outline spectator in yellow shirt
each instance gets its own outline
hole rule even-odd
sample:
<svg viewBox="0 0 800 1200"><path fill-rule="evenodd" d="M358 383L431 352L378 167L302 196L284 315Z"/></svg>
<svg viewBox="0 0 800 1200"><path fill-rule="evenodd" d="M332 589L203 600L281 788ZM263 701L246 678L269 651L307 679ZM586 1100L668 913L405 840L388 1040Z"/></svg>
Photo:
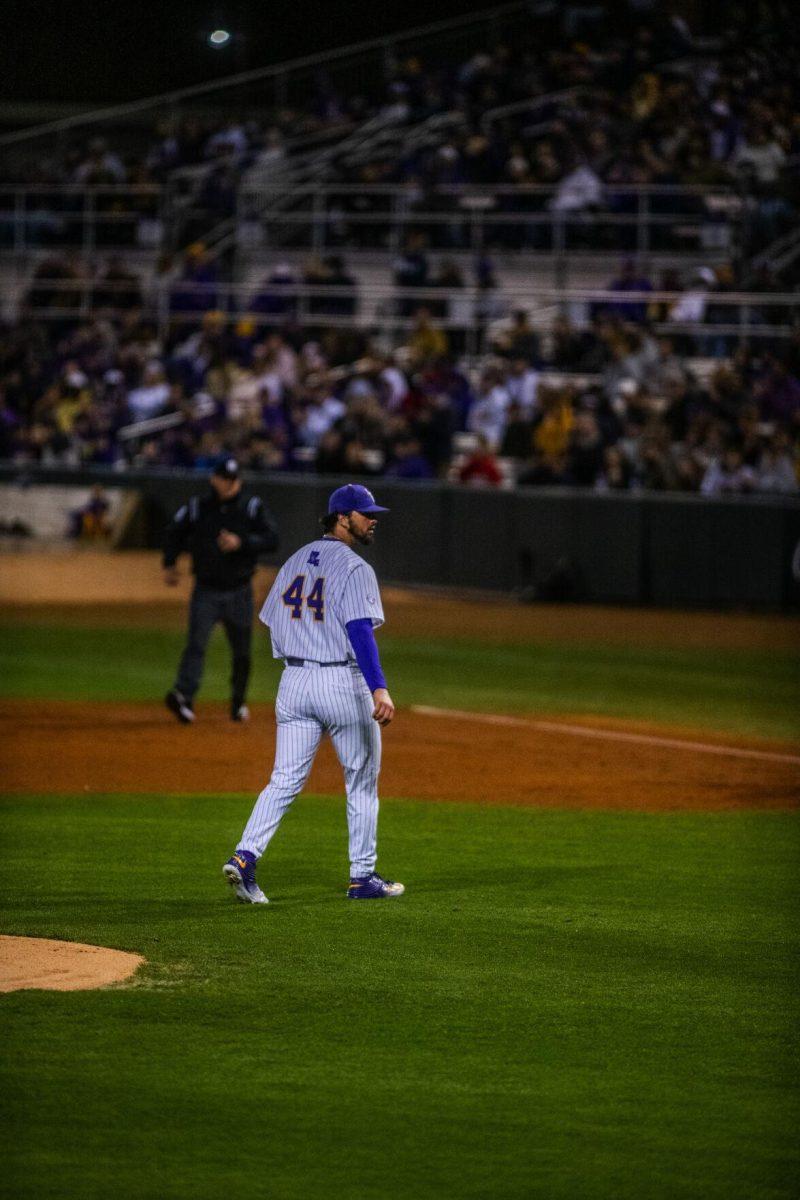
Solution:
<svg viewBox="0 0 800 1200"><path fill-rule="evenodd" d="M429 308L422 307L416 310L411 333L408 344L408 348L411 359L415 366L425 365L447 355L449 344L448 338L445 332L433 323Z"/></svg>
<svg viewBox="0 0 800 1200"><path fill-rule="evenodd" d="M571 393L566 389L540 388L539 392L541 417L534 431L533 440L536 451L550 461L555 460L566 452L574 423L574 416Z"/></svg>

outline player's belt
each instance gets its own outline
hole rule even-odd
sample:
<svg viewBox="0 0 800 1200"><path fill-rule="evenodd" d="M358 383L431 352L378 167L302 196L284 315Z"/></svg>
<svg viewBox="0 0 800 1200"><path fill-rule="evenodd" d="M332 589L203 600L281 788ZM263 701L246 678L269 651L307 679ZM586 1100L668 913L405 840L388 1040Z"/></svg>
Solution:
<svg viewBox="0 0 800 1200"><path fill-rule="evenodd" d="M319 662L312 660L305 660L301 658L291 657L287 657L284 661L286 666L297 667L311 666L322 667L331 667L346 666L350 665L349 660L345 660L328 662Z"/></svg>

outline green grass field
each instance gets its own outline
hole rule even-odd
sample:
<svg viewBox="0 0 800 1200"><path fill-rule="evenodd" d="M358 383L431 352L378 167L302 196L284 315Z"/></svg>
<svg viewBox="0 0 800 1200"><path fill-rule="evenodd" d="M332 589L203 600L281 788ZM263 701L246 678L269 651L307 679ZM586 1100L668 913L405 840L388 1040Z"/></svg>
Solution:
<svg viewBox="0 0 800 1200"><path fill-rule="evenodd" d="M798 1189L797 923L800 851L797 813L636 814L423 804L408 796L386 799L381 815L381 865L409 887L400 901L349 905L341 895L347 836L341 797L303 797L290 812L261 871L270 907L245 909L230 902L219 870L250 809L252 796L5 796L0 881L4 905L3 932L91 942L141 952L149 963L132 986L77 993L19 992L0 997L3 1026L4 1196L201 1200L229 1193L283 1200L322 1194L329 1200L379 1193L410 1200L716 1200L788 1200ZM427 642L381 639L395 700L466 708L604 713L777 738L796 733L797 659L784 654L542 644L489 647L462 641ZM0 690L6 696L155 699L169 682L181 638L174 630L55 628L21 624L3 629ZM221 638L212 649L204 697L224 699L227 659ZM257 650L254 698L272 698L277 675L263 641Z"/></svg>

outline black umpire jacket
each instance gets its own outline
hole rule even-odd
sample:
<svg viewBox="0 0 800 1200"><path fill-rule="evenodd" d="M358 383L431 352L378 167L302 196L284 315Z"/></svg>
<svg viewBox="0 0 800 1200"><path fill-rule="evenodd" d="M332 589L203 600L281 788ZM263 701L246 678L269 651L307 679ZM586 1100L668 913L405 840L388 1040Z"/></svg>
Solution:
<svg viewBox="0 0 800 1200"><path fill-rule="evenodd" d="M277 529L274 520L258 497L244 497L241 493L227 501L222 501L211 488L207 494L193 497L177 511L165 532L163 563L165 568L174 566L180 553L187 551L191 554L193 571L199 584L221 590L229 590L245 585L253 576L259 556L275 550L278 544ZM240 550L224 553L217 546L217 537L223 529L238 535L242 544Z"/></svg>

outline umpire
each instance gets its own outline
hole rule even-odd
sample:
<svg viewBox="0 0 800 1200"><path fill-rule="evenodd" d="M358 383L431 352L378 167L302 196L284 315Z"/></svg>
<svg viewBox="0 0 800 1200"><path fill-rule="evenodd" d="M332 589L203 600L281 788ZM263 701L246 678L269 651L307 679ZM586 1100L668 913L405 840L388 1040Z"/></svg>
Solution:
<svg viewBox="0 0 800 1200"><path fill-rule="evenodd" d="M258 497L242 497L238 460L229 457L217 464L210 478L210 491L194 496L176 512L165 533L163 561L165 582L169 587L178 584L177 558L185 551L190 552L195 582L190 604L188 639L181 658L175 683L165 699L166 706L184 725L194 721L193 698L200 684L208 642L215 623L222 622L232 650L231 699L230 715L233 721L246 721L250 714L245 702L250 668L250 649L253 611L252 580L259 556L277 549L278 539L275 522Z"/></svg>

